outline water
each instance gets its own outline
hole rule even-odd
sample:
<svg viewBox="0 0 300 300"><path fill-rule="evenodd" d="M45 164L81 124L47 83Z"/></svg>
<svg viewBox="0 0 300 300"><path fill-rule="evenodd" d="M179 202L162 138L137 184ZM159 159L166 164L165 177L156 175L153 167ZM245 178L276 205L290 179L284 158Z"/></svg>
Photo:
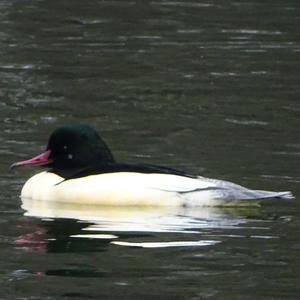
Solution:
<svg viewBox="0 0 300 300"><path fill-rule="evenodd" d="M98 128L119 160L152 162L183 169L193 173L229 180L255 188L275 190L292 190L298 197L300 179L298 170L300 153L299 126L299 25L298 1L201 1L95 1L6 1L0 3L0 75L0 114L2 122L1 140L0 181L1 186L0 269L1 299L280 299L297 299L299 294L300 207L297 200L285 203L271 202L260 208L226 209L209 208L168 210L114 209L57 206L52 207L21 204L18 196L23 183L36 170L25 170L16 174L7 171L12 162L31 157L43 150L49 134L54 128L69 122L86 122Z"/></svg>

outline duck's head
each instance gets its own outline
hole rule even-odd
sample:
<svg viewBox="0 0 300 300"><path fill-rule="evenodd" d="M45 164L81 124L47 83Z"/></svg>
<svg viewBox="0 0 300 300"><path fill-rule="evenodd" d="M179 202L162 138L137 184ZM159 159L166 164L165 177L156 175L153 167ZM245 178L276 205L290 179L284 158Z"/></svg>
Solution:
<svg viewBox="0 0 300 300"><path fill-rule="evenodd" d="M45 166L51 168L55 171L67 169L75 169L84 168L97 163L105 164L114 162L113 156L105 143L94 129L87 125L80 124L78 125L74 125L64 126L57 129L51 134L45 152L31 159L15 163L10 167L13 168L24 166Z"/></svg>

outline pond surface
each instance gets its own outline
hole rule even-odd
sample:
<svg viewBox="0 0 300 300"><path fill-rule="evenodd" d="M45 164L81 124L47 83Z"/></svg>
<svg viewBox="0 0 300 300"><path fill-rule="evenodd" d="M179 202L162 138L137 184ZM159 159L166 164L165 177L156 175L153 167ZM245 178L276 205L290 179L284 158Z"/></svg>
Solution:
<svg viewBox="0 0 300 300"><path fill-rule="evenodd" d="M300 206L297 198L300 194L299 182L300 150L300 76L299 4L297 0L252 1L90 1L2 0L0 4L0 115L2 122L0 153L1 224L0 231L0 299L277 299L298 299L300 292ZM86 122L98 128L117 158L124 161L141 161L175 167L200 175L233 181L255 189L278 190L292 190L297 200L287 202L271 201L257 208L150 209L117 209L71 206L40 207L37 211L19 199L20 190L26 179L38 170L30 169L11 173L7 170L12 162L31 157L43 151L49 134L55 127L72 122Z"/></svg>

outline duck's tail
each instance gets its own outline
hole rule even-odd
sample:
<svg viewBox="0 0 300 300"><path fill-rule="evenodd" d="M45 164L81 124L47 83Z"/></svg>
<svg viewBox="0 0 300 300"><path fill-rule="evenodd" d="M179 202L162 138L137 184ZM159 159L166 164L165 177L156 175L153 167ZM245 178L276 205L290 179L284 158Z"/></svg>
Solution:
<svg viewBox="0 0 300 300"><path fill-rule="evenodd" d="M291 200L295 198L293 194L289 191L280 192L276 192L260 190L253 190L251 191L252 197L252 199L264 200L265 199L273 199L275 198L285 200Z"/></svg>
<svg viewBox="0 0 300 300"><path fill-rule="evenodd" d="M230 182L222 180L211 179L207 178L199 177L199 179L204 180L210 183L214 183L215 185L214 195L216 199L229 200L261 200L274 199L291 200L295 198L293 194L289 191L279 192L260 190L255 190L249 189L237 184Z"/></svg>

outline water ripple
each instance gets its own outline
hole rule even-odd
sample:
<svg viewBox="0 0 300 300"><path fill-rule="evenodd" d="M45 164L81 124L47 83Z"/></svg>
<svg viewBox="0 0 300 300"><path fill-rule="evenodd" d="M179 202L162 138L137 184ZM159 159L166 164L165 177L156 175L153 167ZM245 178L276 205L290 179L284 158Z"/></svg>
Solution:
<svg viewBox="0 0 300 300"><path fill-rule="evenodd" d="M112 244L122 246L132 247L147 248L157 248L178 247L193 247L197 246L198 247L209 246L214 245L220 243L220 241L208 240L203 240L199 241L182 241L162 242L133 242L115 241L110 243Z"/></svg>

